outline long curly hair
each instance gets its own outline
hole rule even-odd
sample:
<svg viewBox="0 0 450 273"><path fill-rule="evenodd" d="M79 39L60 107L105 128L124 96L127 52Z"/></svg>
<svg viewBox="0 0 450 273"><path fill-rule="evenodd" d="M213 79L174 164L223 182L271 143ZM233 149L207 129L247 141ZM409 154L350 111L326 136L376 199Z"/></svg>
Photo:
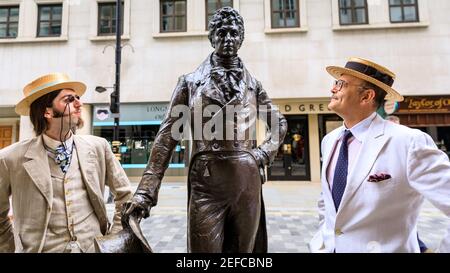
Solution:
<svg viewBox="0 0 450 273"><path fill-rule="evenodd" d="M222 26L222 25L235 23L239 28L239 34L241 38L241 43L243 42L245 29L244 28L244 22L242 16L234 9L230 7L223 7L215 12L209 22L208 27L209 32L208 37L211 43L212 47L215 47L213 40L213 36L216 30Z"/></svg>

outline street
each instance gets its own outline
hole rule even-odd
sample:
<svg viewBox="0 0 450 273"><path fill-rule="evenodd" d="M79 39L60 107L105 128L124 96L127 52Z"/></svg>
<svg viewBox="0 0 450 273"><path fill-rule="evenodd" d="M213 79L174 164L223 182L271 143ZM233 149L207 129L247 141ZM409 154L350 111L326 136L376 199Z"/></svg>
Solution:
<svg viewBox="0 0 450 273"><path fill-rule="evenodd" d="M269 253L302 253L309 252L307 244L317 230L318 220L316 205L316 200L320 192L320 183L294 182L269 182L264 185L264 197L268 227L268 237ZM166 253L187 253L186 240L186 202L187 196L185 183L171 182L166 182L161 185L158 205L152 209L150 217L142 221L141 226L146 237L155 252ZM425 242L429 248L435 249L445 234L450 222L444 214L425 201L419 220L419 233L421 240ZM108 203L108 215L112 218L113 205ZM133 183L133 191L138 184Z"/></svg>

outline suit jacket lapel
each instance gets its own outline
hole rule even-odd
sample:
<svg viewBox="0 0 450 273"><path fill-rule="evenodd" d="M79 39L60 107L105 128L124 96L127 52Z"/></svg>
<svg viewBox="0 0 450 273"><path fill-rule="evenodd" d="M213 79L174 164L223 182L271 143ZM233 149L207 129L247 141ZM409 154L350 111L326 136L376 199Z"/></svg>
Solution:
<svg viewBox="0 0 450 273"><path fill-rule="evenodd" d="M79 136L74 135L74 142L78 156L78 160L82 177L90 200L96 214L99 219L107 219L106 208L103 199L102 189L101 189L99 184L95 182L94 175L98 175L96 165L96 161L101 159L97 158L93 147L86 141ZM103 221L100 221L101 229L104 234L107 232L107 222Z"/></svg>
<svg viewBox="0 0 450 273"><path fill-rule="evenodd" d="M384 134L384 128L385 124L382 118L377 115L369 129L366 138L362 144L358 157L348 177L346 188L344 192L338 213L341 212L348 203L351 198L364 181L372 168L380 152L388 140L390 138Z"/></svg>
<svg viewBox="0 0 450 273"><path fill-rule="evenodd" d="M25 162L23 165L28 174L33 182L47 201L50 208L53 200L53 190L52 186L51 175L48 160L48 156L43 144L42 136L37 136L34 140L30 145L27 151L24 156L30 160Z"/></svg>
<svg viewBox="0 0 450 273"><path fill-rule="evenodd" d="M100 187L95 181L93 178L94 173L97 169L95 164L97 160L98 160L94 151L90 144L78 136L74 134L74 140L76 151L78 155L80 170L85 184L89 194L95 194L96 196L95 200L102 201L103 199Z"/></svg>
<svg viewBox="0 0 450 273"><path fill-rule="evenodd" d="M324 157L323 160L323 164L322 175L324 178L324 180L327 184L327 188L331 195L327 173L328 168L330 163L333 156L333 151L335 150L340 134L342 131L342 127L340 127L340 128L332 132L332 135L330 135L329 140L324 146L324 150L325 148L327 150L323 152Z"/></svg>

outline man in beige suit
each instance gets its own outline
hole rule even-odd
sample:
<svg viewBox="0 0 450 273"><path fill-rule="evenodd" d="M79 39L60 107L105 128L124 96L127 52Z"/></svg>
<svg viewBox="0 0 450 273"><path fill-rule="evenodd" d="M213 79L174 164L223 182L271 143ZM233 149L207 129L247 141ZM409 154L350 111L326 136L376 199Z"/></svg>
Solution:
<svg viewBox="0 0 450 273"><path fill-rule="evenodd" d="M114 156L106 139L88 135L83 136L74 134L75 130L82 125L80 96L84 94L86 87L83 83L71 81L65 74L56 73L43 76L28 84L24 89L25 98L16 105L16 112L21 115L29 115L37 137L16 143L0 151L0 252L14 252L19 245L23 252L93 252L94 237L121 231L120 213L121 205L131 197L131 193L129 181L119 162ZM111 228L109 224L103 198L106 184L115 197L116 210ZM12 205L14 217L14 226L7 215L10 208L9 196L12 196ZM15 241L14 232L18 241Z"/></svg>

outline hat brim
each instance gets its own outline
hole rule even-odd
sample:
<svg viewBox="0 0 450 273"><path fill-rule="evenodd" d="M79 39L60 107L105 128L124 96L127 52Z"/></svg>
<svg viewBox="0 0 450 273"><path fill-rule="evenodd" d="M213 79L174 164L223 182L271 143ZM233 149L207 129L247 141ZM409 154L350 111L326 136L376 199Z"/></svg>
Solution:
<svg viewBox="0 0 450 273"><path fill-rule="evenodd" d="M32 94L28 96L23 99L16 105L15 112L20 115L27 116L29 115L30 105L39 98L54 91L65 89L72 89L78 96L82 96L86 91L86 87L85 83L72 81L70 82L65 82L53 85L36 91Z"/></svg>
<svg viewBox="0 0 450 273"><path fill-rule="evenodd" d="M389 86L375 79L357 71L350 69L342 67L334 66L328 66L326 69L328 73L336 79L339 79L343 74L347 74L361 79L371 83L379 87L387 93L385 100L394 101L402 102L405 98L401 95L395 90Z"/></svg>

